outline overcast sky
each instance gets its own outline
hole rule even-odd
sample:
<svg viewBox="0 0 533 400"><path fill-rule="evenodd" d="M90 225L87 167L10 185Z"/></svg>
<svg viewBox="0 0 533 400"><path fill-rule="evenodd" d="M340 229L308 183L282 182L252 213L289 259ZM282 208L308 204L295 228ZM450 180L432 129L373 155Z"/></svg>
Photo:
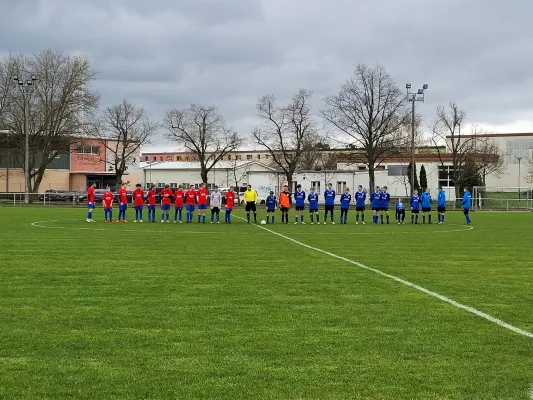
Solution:
<svg viewBox="0 0 533 400"><path fill-rule="evenodd" d="M47 48L85 55L99 72L94 88L102 94L102 106L114 104L125 98L146 108L152 117L160 120L168 107L185 107L192 102L217 105L230 125L244 135L248 135L256 123L255 103L258 97L272 92L281 101L287 101L300 87L314 90L313 104L317 112L324 96L336 93L358 63L383 64L402 89L408 81L416 89L424 83L429 84L425 103L417 103L418 110L428 125L438 105L453 101L468 112L468 124L479 124L479 129L507 132L533 132L533 75L531 66L533 35L533 2L529 0L382 0L377 2L356 0L19 0L0 0L0 55L18 51L28 54ZM156 143L159 147L166 144L162 137Z"/></svg>

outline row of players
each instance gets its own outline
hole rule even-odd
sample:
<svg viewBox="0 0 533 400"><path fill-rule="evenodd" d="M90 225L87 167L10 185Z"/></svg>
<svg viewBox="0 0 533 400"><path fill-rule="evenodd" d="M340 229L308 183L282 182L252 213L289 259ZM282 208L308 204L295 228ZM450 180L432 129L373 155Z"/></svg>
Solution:
<svg viewBox="0 0 533 400"><path fill-rule="evenodd" d="M208 198L211 210L211 222L219 222L223 196L217 188L210 194L203 183L197 191L192 184L185 193L181 185L174 193L168 185L160 192L161 200L161 222L170 222L170 210L173 199L175 206L174 223L182 223L182 212L185 204L187 223L192 223L196 202L198 206L198 222L205 223ZM282 214L282 223L289 223L288 214L294 200L296 213L295 224L304 222L304 212L306 200L308 201L311 224L316 220L319 225L318 205L319 197L312 187L308 196L299 184L295 193L290 193L286 184L279 196L279 207ZM157 193L154 185L145 195L139 183L133 193L133 205L135 212L135 222L142 222L145 196L148 201L148 222L155 222L156 198ZM377 225L380 217L383 225L385 216L387 225L389 221L389 209L390 195L387 191L387 187L376 187L369 199L373 214L373 223ZM428 189L419 196L416 190L410 200L411 222L417 224L420 210L423 214L421 222L425 223L427 214L428 223L432 223L431 209L432 201L430 190ZM356 211L356 223L364 222L367 194L360 184L353 197ZM257 224L257 192L249 185L244 194L248 224L252 213ZM325 211L324 224L330 215L331 224L334 224L334 211L336 194L330 183L324 194ZM352 203L352 196L348 187L340 196L341 215L340 222L346 224L348 212ZM118 222L126 222L127 198L126 184L118 191L119 203L119 211ZM278 200L272 190L266 200L267 222L274 223ZM112 221L112 209L114 196L108 187L102 199L104 208L105 221ZM443 224L446 208L446 194L439 186L437 205L439 224ZM231 224L231 214L235 200L235 193L232 186L225 196L226 209L225 222ZM88 190L88 211L87 222L93 222L92 215L94 207L94 190L96 185L92 185ZM465 188L462 204L467 223L470 223L469 211L471 204L470 192ZM396 206L396 222L404 223L406 206L398 199Z"/></svg>

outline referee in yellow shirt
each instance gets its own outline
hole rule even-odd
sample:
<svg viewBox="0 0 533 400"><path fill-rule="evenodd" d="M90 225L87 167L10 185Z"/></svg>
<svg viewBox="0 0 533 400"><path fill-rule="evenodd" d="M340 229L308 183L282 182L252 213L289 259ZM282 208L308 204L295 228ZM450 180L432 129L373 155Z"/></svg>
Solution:
<svg viewBox="0 0 533 400"><path fill-rule="evenodd" d="M251 188L251 185L247 185L247 189L244 193L244 201L246 205L247 220L249 224L250 222L250 212L253 212L254 216L254 223L257 223L256 200L257 202L258 196L258 195L256 191Z"/></svg>

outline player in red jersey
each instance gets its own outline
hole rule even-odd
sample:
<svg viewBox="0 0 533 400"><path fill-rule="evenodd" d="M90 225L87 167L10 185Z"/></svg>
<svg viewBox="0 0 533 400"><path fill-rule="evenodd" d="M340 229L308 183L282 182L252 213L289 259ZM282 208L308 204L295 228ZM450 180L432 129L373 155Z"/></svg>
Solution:
<svg viewBox="0 0 533 400"><path fill-rule="evenodd" d="M182 213L185 195L185 191L184 193L182 185L179 185L178 189L175 191L174 196L175 206L174 223L177 223L178 219L180 224L182 223Z"/></svg>
<svg viewBox="0 0 533 400"><path fill-rule="evenodd" d="M164 189L160 191L161 201L161 211L162 209L161 223L165 223L165 216L166 218L166 222L169 223L169 214L173 193L171 189L169 184L166 184Z"/></svg>
<svg viewBox="0 0 533 400"><path fill-rule="evenodd" d="M147 193L148 207L148 221L154 223L155 223L156 215L156 201L157 191L155 185L152 185L150 189Z"/></svg>
<svg viewBox="0 0 533 400"><path fill-rule="evenodd" d="M103 204L104 208L104 218L105 218L104 222L107 223L108 221L108 216L109 218L109 222L113 222L112 215L112 208L114 197L114 196L109 187L106 187L106 191L102 197Z"/></svg>
<svg viewBox="0 0 533 400"><path fill-rule="evenodd" d="M206 222L207 197L209 193L207 189L206 188L205 183L202 183L199 188L197 192L198 212L198 223L200 223L201 218L204 225Z"/></svg>
<svg viewBox="0 0 533 400"><path fill-rule="evenodd" d="M138 220L141 224L143 222L143 218L144 198L144 192L142 189L142 185L137 183L135 191L134 189L132 196L133 198L133 204L135 212L135 220L132 222L136 223Z"/></svg>
<svg viewBox="0 0 533 400"><path fill-rule="evenodd" d="M187 217L186 223L192 223L194 211L195 209L196 193L194 185L190 185L189 188L185 194L186 209L187 213L186 217Z"/></svg>
<svg viewBox="0 0 533 400"><path fill-rule="evenodd" d="M235 194L233 186L231 187L230 187L228 193L227 191L225 196L226 204L225 223L231 223L231 213L234 207L235 198Z"/></svg>
<svg viewBox="0 0 533 400"><path fill-rule="evenodd" d="M127 222L126 217L127 203L128 205L127 196L127 189L126 191L127 184L123 183L118 191L119 213L118 222L122 221L123 222Z"/></svg>
<svg viewBox="0 0 533 400"><path fill-rule="evenodd" d="M92 219L92 215L94 208L94 203L95 193L96 183L94 183L88 188L87 193L87 204L88 212L86 222L90 223L95 221Z"/></svg>

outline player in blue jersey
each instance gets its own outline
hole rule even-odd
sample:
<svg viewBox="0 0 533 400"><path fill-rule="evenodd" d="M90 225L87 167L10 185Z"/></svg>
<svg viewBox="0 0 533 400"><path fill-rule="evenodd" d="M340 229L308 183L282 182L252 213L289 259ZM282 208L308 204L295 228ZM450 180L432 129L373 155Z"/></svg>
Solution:
<svg viewBox="0 0 533 400"><path fill-rule="evenodd" d="M411 222L417 224L418 224L418 221L420 209L420 197L417 190L415 190L413 195L412 195L410 199L411 213L412 211L411 218Z"/></svg>
<svg viewBox="0 0 533 400"><path fill-rule="evenodd" d="M309 207L310 219L312 225L314 222L314 217L316 217L316 220L317 224L320 224L319 220L318 207L318 203L319 197L317 193L316 194L313 187L311 187L310 192L308 196Z"/></svg>
<svg viewBox="0 0 533 400"><path fill-rule="evenodd" d="M362 187L361 185L358 185L358 189L354 194L356 210L356 224L360 223L359 222L359 216L361 215L362 224L364 225L365 210L366 192Z"/></svg>
<svg viewBox="0 0 533 400"><path fill-rule="evenodd" d="M324 224L328 223L327 222L327 218L329 212L330 214L331 224L335 224L334 219L334 207L336 194L335 190L332 189L332 185L330 182L328 185L328 189L325 190L324 195L325 203L325 207Z"/></svg>
<svg viewBox="0 0 533 400"><path fill-rule="evenodd" d="M299 220L300 219L301 224L305 224L304 220L304 216L305 200L306 196L305 191L302 190L300 184L298 184L296 190L294 194L295 206L295 224L297 224Z"/></svg>
<svg viewBox="0 0 533 400"><path fill-rule="evenodd" d="M396 205L396 220L398 224L405 224L404 220L405 218L405 206L401 201L401 199L398 199L398 201Z"/></svg>
<svg viewBox="0 0 533 400"><path fill-rule="evenodd" d="M381 209L381 195L379 186L375 186L375 191L371 194L370 199L372 209L373 217L373 224L378 224L378 214Z"/></svg>
<svg viewBox="0 0 533 400"><path fill-rule="evenodd" d="M463 198L461 203L463 208L463 212L465 216L467 224L471 224L471 220L469 215L469 211L471 207L472 201L471 194L468 188L466 186L464 189L464 193Z"/></svg>
<svg viewBox="0 0 533 400"><path fill-rule="evenodd" d="M428 215L428 223L432 225L431 207L431 203L432 199L430 194L430 190L428 187L425 192L421 194L420 198L422 209L422 220L424 225L426 220L426 215Z"/></svg>
<svg viewBox="0 0 533 400"><path fill-rule="evenodd" d="M270 191L269 195L266 199L266 211L267 213L266 222L269 223L271 218L273 224L274 222L275 216L275 212L277 204L276 196L274 195L274 191Z"/></svg>
<svg viewBox="0 0 533 400"><path fill-rule="evenodd" d="M389 224L389 210L390 194L387 190L387 186L383 186L383 190L381 192L381 203L380 216L381 224L384 224L384 219L383 217L385 213L386 215L386 223Z"/></svg>
<svg viewBox="0 0 533 400"><path fill-rule="evenodd" d="M341 210L340 223L342 224L346 224L347 222L347 215L349 210L350 204L352 200L352 196L348 187L346 187L340 198L341 206Z"/></svg>
<svg viewBox="0 0 533 400"><path fill-rule="evenodd" d="M438 197L437 202L437 207L438 217L439 221L438 224L442 224L444 223L444 219L446 208L446 195L442 187L439 187Z"/></svg>

